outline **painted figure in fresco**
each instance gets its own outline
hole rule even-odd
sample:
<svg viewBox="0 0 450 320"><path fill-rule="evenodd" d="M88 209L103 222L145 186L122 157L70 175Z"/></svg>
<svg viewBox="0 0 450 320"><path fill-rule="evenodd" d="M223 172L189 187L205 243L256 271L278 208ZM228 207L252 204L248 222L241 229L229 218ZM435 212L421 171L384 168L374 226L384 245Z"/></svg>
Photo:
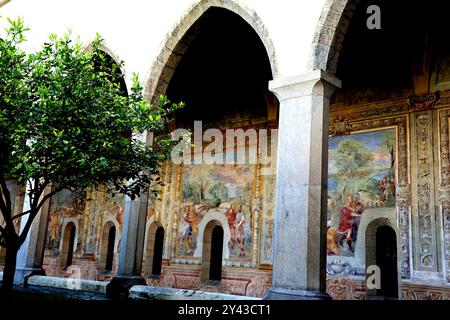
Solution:
<svg viewBox="0 0 450 320"><path fill-rule="evenodd" d="M349 250L353 252L352 244L352 240L351 233L352 235L353 215L355 211L354 206L354 201L353 196L349 195L347 197L347 204L342 207L340 220L338 228L339 239L339 243L343 246L344 241L347 243Z"/></svg>
<svg viewBox="0 0 450 320"><path fill-rule="evenodd" d="M189 220L191 225L193 236L197 235L198 231L198 226L201 220L199 215L195 207L196 206L190 206L189 215Z"/></svg>
<svg viewBox="0 0 450 320"><path fill-rule="evenodd" d="M356 193L353 197L353 209L354 207L353 219L351 235L352 243L352 252L354 249L353 245L357 243L356 242L358 234L359 225L361 220L361 216L364 210L364 206L363 205L360 201L360 197L359 193Z"/></svg>
<svg viewBox="0 0 450 320"><path fill-rule="evenodd" d="M193 253L195 249L195 236L198 231L199 218L195 209L193 205L186 205L185 210L183 217L185 223L184 227L181 232L181 238L180 240L186 249L186 253L189 254Z"/></svg>
<svg viewBox="0 0 450 320"><path fill-rule="evenodd" d="M379 188L380 195L380 199L383 203L386 199L387 181L386 177L385 177L380 181Z"/></svg>
<svg viewBox="0 0 450 320"><path fill-rule="evenodd" d="M336 227L328 226L327 229L327 255L339 255L340 252L338 244L338 232Z"/></svg>
<svg viewBox="0 0 450 320"><path fill-rule="evenodd" d="M392 195L392 196L395 200L396 191L395 178L394 176L391 176L389 181L390 185L390 191Z"/></svg>
<svg viewBox="0 0 450 320"><path fill-rule="evenodd" d="M228 221L228 223L230 230L231 235L230 238L230 243L231 249L233 249L236 241L236 235L235 224L237 213L235 209L235 205L233 202L230 206L230 207L225 213L225 215Z"/></svg>
<svg viewBox="0 0 450 320"><path fill-rule="evenodd" d="M237 241L239 245L240 250L239 257L244 257L245 255L245 235L244 231L245 223L245 215L241 204L239 204L238 209L236 216L236 222L237 224L235 228L236 235Z"/></svg>
<svg viewBox="0 0 450 320"><path fill-rule="evenodd" d="M118 222L120 230L122 230L124 214L124 209L120 207L121 206L116 203L115 203L113 211L115 213L113 213L115 217Z"/></svg>
<svg viewBox="0 0 450 320"><path fill-rule="evenodd" d="M153 207L149 207L147 211L147 220L150 220L151 217L155 215L155 209Z"/></svg>
<svg viewBox="0 0 450 320"><path fill-rule="evenodd" d="M267 222L267 229L265 243L266 243L265 256L266 258L270 258L271 257L272 245L273 227L273 221L272 219L268 219ZM271 215L268 212L269 216Z"/></svg>
<svg viewBox="0 0 450 320"><path fill-rule="evenodd" d="M182 230L181 231L181 236L180 240L181 244L184 244L185 248L188 248L188 253L189 251L192 234L192 227L189 219L190 205L186 205L185 210L183 217L185 224Z"/></svg>
<svg viewBox="0 0 450 320"><path fill-rule="evenodd" d="M50 246L51 248L55 248L55 244L58 240L59 236L59 234L60 216L58 211L52 211L50 214L50 233L49 231L50 237Z"/></svg>

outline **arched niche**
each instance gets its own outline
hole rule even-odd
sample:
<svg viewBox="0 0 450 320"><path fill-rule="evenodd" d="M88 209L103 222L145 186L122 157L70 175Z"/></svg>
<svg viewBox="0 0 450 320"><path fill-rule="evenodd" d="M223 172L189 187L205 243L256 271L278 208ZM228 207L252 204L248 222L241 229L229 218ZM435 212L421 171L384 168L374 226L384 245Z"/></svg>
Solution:
<svg viewBox="0 0 450 320"><path fill-rule="evenodd" d="M202 263L200 279L204 282L208 282L212 284L219 284L222 278L223 254L223 248L225 244L224 237L224 229L222 224L216 220L211 220L206 225L204 232L203 238L202 259Z"/></svg>
<svg viewBox="0 0 450 320"><path fill-rule="evenodd" d="M371 266L377 266L380 270L380 289L371 289L366 286L366 292L368 299L378 298L379 299L396 299L400 297L400 290L401 276L400 278L401 251L399 247L400 242L398 229L389 218L378 218L369 223L365 231L366 237L365 241L366 245L365 256L366 264L366 271Z"/></svg>
<svg viewBox="0 0 450 320"><path fill-rule="evenodd" d="M149 226L147 232L145 255L144 274L148 276L153 278L157 278L160 276L162 269L162 262L164 243L165 230L159 221L153 221Z"/></svg>
<svg viewBox="0 0 450 320"><path fill-rule="evenodd" d="M99 252L98 263L100 270L107 271L112 271L114 264L114 259L116 255L118 246L119 238L119 230L118 224L111 220L107 220L104 224L102 228L101 235Z"/></svg>
<svg viewBox="0 0 450 320"><path fill-rule="evenodd" d="M73 262L73 254L77 248L77 232L78 228L77 225L77 221L68 220L64 222L63 230L62 239L60 246L60 268L67 269Z"/></svg>

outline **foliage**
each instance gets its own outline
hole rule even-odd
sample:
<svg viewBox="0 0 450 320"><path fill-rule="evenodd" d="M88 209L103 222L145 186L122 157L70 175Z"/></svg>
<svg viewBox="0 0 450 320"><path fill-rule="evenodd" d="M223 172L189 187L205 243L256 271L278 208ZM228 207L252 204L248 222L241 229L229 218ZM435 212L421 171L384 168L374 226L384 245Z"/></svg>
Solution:
<svg viewBox="0 0 450 320"><path fill-rule="evenodd" d="M368 180L373 169L372 166L372 154L362 143L350 140L343 140L336 149L334 154L336 171L333 175L337 182L337 191L341 193L341 201L343 202L346 194L352 194L359 191L363 191L365 189L372 189Z"/></svg>
<svg viewBox="0 0 450 320"><path fill-rule="evenodd" d="M90 51L84 49L80 42L72 39L71 33L60 36L52 35L39 51L27 55L20 47L26 40L24 34L27 30L22 19L8 20L10 24L5 35L0 37L0 181L1 190L0 208L6 224L0 227L1 243L7 247L16 240L19 247L23 242L34 218L45 201L58 192L65 189L80 193L88 187L103 187L112 192L122 193L134 198L146 191L153 191L159 182L157 175L160 162L168 157L172 141L163 138L157 139L150 145L141 139L150 131L157 135L164 130L171 113L184 105L172 103L163 96L155 105L145 100L142 93L143 89L136 74L132 78L132 85L128 95L124 94L120 70L124 63L112 63L106 54L99 49L103 39L97 35ZM30 209L13 217L11 210L11 198L5 182L12 179L25 188L27 184L27 194L30 200ZM21 235L13 233L13 220L26 213L31 214Z"/></svg>
<svg viewBox="0 0 450 320"><path fill-rule="evenodd" d="M211 203L215 205L223 202L228 200L228 190L226 186L222 181L215 183L208 191L209 197L208 197Z"/></svg>

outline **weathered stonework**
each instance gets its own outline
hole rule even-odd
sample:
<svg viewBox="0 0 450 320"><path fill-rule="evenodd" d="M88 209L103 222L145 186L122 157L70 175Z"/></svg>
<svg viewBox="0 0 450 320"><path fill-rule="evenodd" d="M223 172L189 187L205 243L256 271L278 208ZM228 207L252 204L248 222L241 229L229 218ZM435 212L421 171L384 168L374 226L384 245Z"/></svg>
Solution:
<svg viewBox="0 0 450 320"><path fill-rule="evenodd" d="M262 41L267 51L272 70L273 77L276 77L278 73L277 60L275 53L274 46L267 30L258 16L254 11L243 5L231 0L200 0L195 3L180 20L172 31L168 33L160 50L160 53L152 66L144 84L144 88L147 98L153 101L159 98L160 95L165 93L176 66L196 35L195 24L198 20L209 8L216 7L223 8L235 13L242 17L256 32ZM193 25L195 29L190 29Z"/></svg>
<svg viewBox="0 0 450 320"><path fill-rule="evenodd" d="M449 109L439 111L439 117L440 155L440 179L439 184L440 188L439 193L439 202L442 212L443 243L444 249L444 256L446 275L447 282L450 282L450 138L449 140L450 132L450 109Z"/></svg>
<svg viewBox="0 0 450 320"><path fill-rule="evenodd" d="M327 0L323 8L315 33L308 65L308 69L321 69L332 73L336 73L340 53L342 49L344 37L349 27L351 19L360 0Z"/></svg>
<svg viewBox="0 0 450 320"><path fill-rule="evenodd" d="M172 288L185 289L200 291L206 291L245 296L263 297L271 286L271 270L265 271L255 269L233 268L223 268L223 275L222 280L219 285L211 285L200 280L200 266L196 267L191 265L171 265L163 267L163 271L161 277L157 279L146 278L146 283L151 286Z"/></svg>
<svg viewBox="0 0 450 320"><path fill-rule="evenodd" d="M416 252L415 261L417 270L430 271L437 271L436 240L436 232L434 202L434 190L433 143L432 132L433 124L432 115L429 111L425 113L419 113L414 115L414 122L412 134L416 145L413 153L414 157L414 183L413 188L414 210L414 223L418 237L415 242L416 244L415 248Z"/></svg>

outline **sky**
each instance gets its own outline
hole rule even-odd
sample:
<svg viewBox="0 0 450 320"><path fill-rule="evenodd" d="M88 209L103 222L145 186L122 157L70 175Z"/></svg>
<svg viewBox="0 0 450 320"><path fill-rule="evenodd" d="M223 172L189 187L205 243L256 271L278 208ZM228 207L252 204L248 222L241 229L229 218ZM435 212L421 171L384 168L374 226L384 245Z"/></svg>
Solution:
<svg viewBox="0 0 450 320"><path fill-rule="evenodd" d="M196 1L190 0L80 0L73 1L62 0L13 0L0 9L0 16L14 18L18 16L24 17L26 24L32 28L28 35L27 50L37 50L52 32L61 34L71 29L75 35L80 35L82 42L88 43L95 37L95 33L99 32L113 52L128 65L127 69L143 74L147 73L153 61L158 54L168 33L174 28L176 24ZM280 73L286 76L296 75L305 71L310 51L311 44L315 29L325 0L241 0L244 6L254 9L268 30L275 47ZM3 17L0 21L0 26L4 26L6 21Z"/></svg>

